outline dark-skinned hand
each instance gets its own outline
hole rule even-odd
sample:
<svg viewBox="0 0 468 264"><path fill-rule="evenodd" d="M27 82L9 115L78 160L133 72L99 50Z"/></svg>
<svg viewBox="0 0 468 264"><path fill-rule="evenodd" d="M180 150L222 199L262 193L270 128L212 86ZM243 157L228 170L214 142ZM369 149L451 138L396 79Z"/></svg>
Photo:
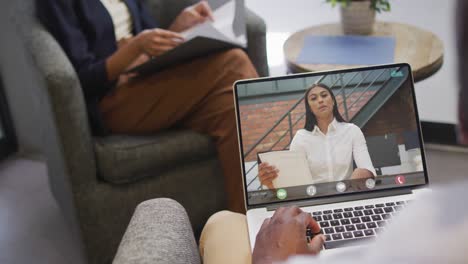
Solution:
<svg viewBox="0 0 468 264"><path fill-rule="evenodd" d="M320 233L320 227L310 214L302 211L299 207L284 207L276 210L272 217L265 220L256 238L255 246L253 252L252 259L252 263L257 264L263 264L272 263L285 260L289 257L297 254L316 255L321 251L325 238L323 235L316 235L308 244L306 237L306 230L308 226L314 233Z"/></svg>

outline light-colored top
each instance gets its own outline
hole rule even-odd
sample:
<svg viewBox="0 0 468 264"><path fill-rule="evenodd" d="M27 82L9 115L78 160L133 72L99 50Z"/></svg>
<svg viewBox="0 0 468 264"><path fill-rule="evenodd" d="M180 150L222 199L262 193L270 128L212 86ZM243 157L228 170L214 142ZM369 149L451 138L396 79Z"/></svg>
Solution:
<svg viewBox="0 0 468 264"><path fill-rule="evenodd" d="M468 216L468 208L466 204L467 198L468 181L438 188L433 188L432 192L421 196L418 200L408 205L387 227L385 232L373 243L366 247L353 247L335 255L324 255L320 258L312 257L295 257L287 261L288 264L325 264L336 264L340 263L355 264L371 264L375 263L384 264L404 263L413 264L442 263L446 264L457 263L468 263Z"/></svg>
<svg viewBox="0 0 468 264"><path fill-rule="evenodd" d="M314 183L339 181L349 179L353 171L353 159L358 168L364 168L376 175L374 168L367 149L366 141L362 132L359 127L351 123L338 122L335 118L329 125L327 134L324 134L316 125L313 131L308 131L304 129L299 130L294 137L289 150L296 151L302 151L306 153L307 158Z"/></svg>
<svg viewBox="0 0 468 264"><path fill-rule="evenodd" d="M127 6L123 0L100 0L106 8L110 15L112 19L114 26L116 41L120 41L121 39L126 38L132 37L132 33L133 23L131 15Z"/></svg>

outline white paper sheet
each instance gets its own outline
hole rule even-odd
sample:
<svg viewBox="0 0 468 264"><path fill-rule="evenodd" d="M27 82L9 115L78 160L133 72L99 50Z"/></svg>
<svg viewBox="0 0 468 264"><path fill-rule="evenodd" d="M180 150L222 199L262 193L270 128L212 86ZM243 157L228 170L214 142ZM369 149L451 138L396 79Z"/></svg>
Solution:
<svg viewBox="0 0 468 264"><path fill-rule="evenodd" d="M263 153L258 154L262 162L266 162L270 165L274 165L279 171L277 178L273 180L273 184L275 188L279 188L303 185L312 184L313 180L311 175L306 156L305 152L299 152L286 150L284 151L275 151Z"/></svg>
<svg viewBox="0 0 468 264"><path fill-rule="evenodd" d="M246 42L245 35L236 36L233 29L233 24L235 16L235 2L236 1L232 0L219 7L213 11L213 17L214 21L209 20L204 22L189 29L180 33L187 40L200 36L221 40L223 41L236 43L244 46Z"/></svg>

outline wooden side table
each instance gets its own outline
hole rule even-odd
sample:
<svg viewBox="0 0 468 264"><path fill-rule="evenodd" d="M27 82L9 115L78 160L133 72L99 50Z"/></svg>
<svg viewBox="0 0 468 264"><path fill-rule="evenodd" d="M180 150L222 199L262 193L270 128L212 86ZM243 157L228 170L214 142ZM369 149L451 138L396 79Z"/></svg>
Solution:
<svg viewBox="0 0 468 264"><path fill-rule="evenodd" d="M374 33L370 36L391 36L395 37L396 43L394 57L394 63L406 62L411 65L415 81L420 81L432 75L438 71L443 63L443 43L437 36L432 33L410 25L390 22L376 22L374 28ZM289 72L295 73L342 69L361 66L369 66L367 65L342 65L320 64L297 64L296 60L303 46L305 36L310 35L343 35L341 24L326 24L307 28L291 35L286 41L283 48Z"/></svg>

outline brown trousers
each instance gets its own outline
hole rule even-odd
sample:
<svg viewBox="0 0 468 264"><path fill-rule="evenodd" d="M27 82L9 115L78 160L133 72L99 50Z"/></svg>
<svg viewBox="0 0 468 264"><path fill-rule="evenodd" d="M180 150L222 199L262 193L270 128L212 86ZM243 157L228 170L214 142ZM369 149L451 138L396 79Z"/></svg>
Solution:
<svg viewBox="0 0 468 264"><path fill-rule="evenodd" d="M229 210L237 212L245 212L243 198L241 173L232 86L236 80L256 77L257 73L246 54L241 49L234 49L217 53L179 65L145 78L135 79L117 87L115 91L104 97L100 104L100 110L108 127L115 133L142 134L152 133L175 126L187 128L202 133L210 135L215 140L219 157L224 175L225 188L227 195Z"/></svg>

